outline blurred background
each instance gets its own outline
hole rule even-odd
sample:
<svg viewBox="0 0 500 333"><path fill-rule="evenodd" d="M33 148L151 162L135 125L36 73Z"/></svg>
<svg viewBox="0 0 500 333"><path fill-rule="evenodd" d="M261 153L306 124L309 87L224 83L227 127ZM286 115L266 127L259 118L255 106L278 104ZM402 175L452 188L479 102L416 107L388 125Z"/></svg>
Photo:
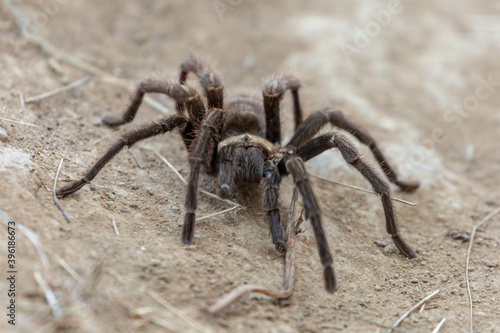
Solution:
<svg viewBox="0 0 500 333"><path fill-rule="evenodd" d="M500 4L493 1L289 1L269 2L257 0L165 1L103 1L86 0L4 1L0 7L0 117L36 125L32 127L0 120L0 209L37 234L49 254L49 263L43 263L27 237L19 236L19 322L18 330L103 332L140 331L315 332L378 332L386 330L409 308L435 289L441 291L424 310L403 322L401 332L430 332L443 318L447 319L440 332L468 331L469 313L465 275L467 243L446 235L458 231L466 241L471 227L499 205L500 73L498 64L500 45ZM306 116L325 105L340 109L372 135L403 178L418 179L422 187L414 194L400 193L396 196L417 203L416 207L397 204L401 232L420 255L409 262L391 248L378 198L315 180L316 190L321 202L341 288L333 295L325 293L311 226L297 240L297 284L294 296L280 306L263 296L246 296L215 317L205 310L224 293L243 283L257 283L279 288L282 280L282 258L273 250L258 192L238 194L232 199L248 208L243 213L220 216L198 226L195 246L188 248L179 243L185 187L157 157L140 147L147 147L160 151L185 177L188 172L187 157L179 137L173 133L141 143L131 150L145 168L140 169L129 153L123 152L88 186L62 202L73 223L67 224L53 204L51 190L60 158L65 158L60 181L75 179L122 133L99 125L102 114L122 112L136 83L147 77L177 78L179 61L192 53L221 71L227 95L249 90L259 94L263 82L273 75L291 72L302 79L301 100ZM500 309L498 268L500 229L498 216L479 230L470 259L470 275L475 331L497 332ZM366 188L370 185L343 161L339 153L333 150L307 163L311 173ZM153 96L156 105L144 104L130 128L173 112L175 105L164 96ZM58 299L63 312L57 317L44 299L44 290L32 275L40 271ZM281 112L287 139L293 132L291 99L286 95ZM148 296L153 290L199 325L190 324ZM200 195L200 216L228 208L221 203ZM29 103L29 98L68 85L81 79L86 80L75 88ZM289 179L282 186L282 209L288 209L293 187ZM62 258L75 270L77 278L68 272L57 258ZM204 189L214 191L211 178L202 179ZM367 160L375 164L367 148L358 145ZM161 317L173 325L169 329L152 319ZM121 235L114 234L111 220L115 219ZM147 315L134 314L137 309L148 309ZM2 320L0 328L15 332Z"/></svg>

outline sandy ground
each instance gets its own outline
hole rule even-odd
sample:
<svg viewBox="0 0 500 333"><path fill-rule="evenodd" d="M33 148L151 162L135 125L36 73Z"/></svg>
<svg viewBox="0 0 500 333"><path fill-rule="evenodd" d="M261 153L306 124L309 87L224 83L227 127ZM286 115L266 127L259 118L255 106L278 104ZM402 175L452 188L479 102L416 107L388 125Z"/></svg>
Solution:
<svg viewBox="0 0 500 333"><path fill-rule="evenodd" d="M339 291L329 295L324 289L315 242L309 223L297 240L296 289L292 299L281 304L261 295L245 296L217 315L208 314L208 307L226 292L243 283L280 288L283 276L283 258L273 248L257 190L241 190L231 199L246 207L246 211L216 217L197 225L195 245L186 247L179 240L184 210L184 185L154 154L140 147L151 147L167 157L183 176L188 175L187 157L178 134L173 133L137 144L131 150L143 166L141 170L127 151L120 153L90 185L61 201L72 222L68 224L52 201L51 189L60 160L65 158L59 183L79 177L121 134L98 123L104 113L122 113L131 91L95 79L75 89L22 107L19 94L26 99L85 77L89 74L46 53L23 38L5 5L0 5L0 117L38 125L33 127L0 120L0 209L17 222L17 322L13 328L2 313L1 332L154 332L165 331L198 332L384 332L408 309L434 290L441 290L423 309L405 320L397 332L431 332L442 318L447 318L440 332L467 332L469 327L465 266L468 243L445 235L454 230L466 237L473 226L499 205L500 75L498 64L500 44L500 6L494 1L454 2L401 2L397 7L384 1L332 1L272 3L258 0L221 1L44 1L15 1L53 45L117 77L138 81L151 76L177 78L179 61L191 52L210 60L223 73L227 94L248 88L258 92L264 80L274 73L292 72L302 78L301 98L306 115L326 105L340 108L377 138L387 156L405 178L419 179L422 187L414 194L396 193L398 197L418 203L416 207L396 203L402 234L419 254L413 261L374 242L392 244L385 230L382 208L377 197L316 180L314 186L323 206L324 220L339 279ZM475 332L500 332L500 283L499 266L500 216L494 217L479 229L473 244L469 268ZM370 185L344 163L339 153L333 150L307 163L312 173L365 188ZM7 232L1 231L1 307L8 305L6 280ZM62 313L57 321L35 277L38 273L53 291ZM199 216L229 208L226 204L200 194ZM162 116L148 104L142 106L137 120L125 129ZM283 103L285 138L292 134L291 100L287 95ZM293 187L289 178L282 185L281 206L286 215ZM40 240L47 257L41 257L20 226L30 229ZM153 291L190 319L185 320L150 297ZM202 188L214 192L212 178L202 178ZM173 104L163 96L154 96L173 113ZM360 146L366 159L374 163L367 149ZM115 219L119 236L112 230Z"/></svg>

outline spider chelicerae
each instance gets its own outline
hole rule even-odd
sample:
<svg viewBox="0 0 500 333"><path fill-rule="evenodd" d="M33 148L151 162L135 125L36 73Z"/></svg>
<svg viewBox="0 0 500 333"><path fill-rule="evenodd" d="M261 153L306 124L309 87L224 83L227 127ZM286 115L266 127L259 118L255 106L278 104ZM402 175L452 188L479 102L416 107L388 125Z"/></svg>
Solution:
<svg viewBox="0 0 500 333"><path fill-rule="evenodd" d="M288 76L274 78L265 83L262 92L263 99L254 96L240 95L224 100L221 78L217 72L203 65L192 56L181 60L179 83L157 80L145 80L139 84L123 116L108 115L103 118L103 124L114 127L133 121L146 93L163 93L176 101L177 114L168 116L123 134L111 148L89 169L81 179L57 190L57 197L63 197L76 191L91 181L106 164L126 146L130 147L138 141L178 129L189 154L190 171L185 202L185 215L181 239L184 244L191 244L194 236L199 176L202 169L209 175L217 176L217 195L222 198L229 198L236 185L264 183L262 205L267 214L273 244L279 252L286 252L286 238L279 212L279 188L282 177L290 174L303 199L305 215L312 225L324 274L325 289L332 293L337 287L332 257L322 223L322 213L304 162L331 148L337 148L345 160L361 173L370 183L381 199L385 215L386 228L400 252L409 259L417 256L415 252L399 235L388 182L374 171L360 156L359 152L345 136L336 132L318 135L323 126L328 123L350 133L362 143L369 147L388 180L404 191L412 191L418 188L418 182L400 180L371 136L347 119L343 112L328 108L313 112L304 122L298 92L301 83L296 77ZM294 110L295 132L287 144L283 144L281 139L280 102L287 90L291 90ZM196 89L185 83L188 73L195 73L206 96L207 102L206 106Z"/></svg>

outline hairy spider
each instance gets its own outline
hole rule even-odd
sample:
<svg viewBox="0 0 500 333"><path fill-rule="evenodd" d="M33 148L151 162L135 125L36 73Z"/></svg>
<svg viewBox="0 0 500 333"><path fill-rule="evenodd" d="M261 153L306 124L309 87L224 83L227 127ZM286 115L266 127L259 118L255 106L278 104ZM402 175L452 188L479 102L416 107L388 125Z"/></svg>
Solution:
<svg viewBox="0 0 500 333"><path fill-rule="evenodd" d="M325 108L315 112L303 121L298 92L301 82L293 76L278 77L265 83L262 91L263 99L242 95L224 101L221 78L218 73L201 65L195 58L189 57L181 61L179 83L155 80L145 80L139 84L126 111L121 117L108 115L103 118L103 124L113 127L132 122L146 93L164 93L177 102L177 114L165 117L122 135L118 140L85 174L81 179L57 190L57 196L63 197L76 191L91 181L106 164L125 146L130 146L139 141L178 128L189 155L190 172L185 203L186 211L181 239L183 243L191 244L194 234L199 175L202 169L208 174L217 176L217 194L222 198L228 198L237 184L258 184L265 178L262 207L266 211L273 243L278 252L286 252L286 241L278 207L279 187L282 176L291 174L302 196L305 209L305 216L312 224L323 269L326 290L332 292L338 288L333 268L333 261L323 227L321 211L304 162L331 148L338 148L344 159L361 173L370 183L381 199L385 215L386 228L400 252L409 259L417 255L399 234L390 194L390 188L386 180L380 177L361 157L354 145L344 135L333 132L316 136L321 128L328 123L353 135L361 142L369 147L389 181L397 185L401 190L412 191L418 187L418 182L400 180L385 158L372 137L359 127L349 121L341 111ZM291 91L294 105L295 133L286 145L281 145L280 102L287 90ZM207 105L203 103L197 91L185 83L189 72L195 73L206 95Z"/></svg>

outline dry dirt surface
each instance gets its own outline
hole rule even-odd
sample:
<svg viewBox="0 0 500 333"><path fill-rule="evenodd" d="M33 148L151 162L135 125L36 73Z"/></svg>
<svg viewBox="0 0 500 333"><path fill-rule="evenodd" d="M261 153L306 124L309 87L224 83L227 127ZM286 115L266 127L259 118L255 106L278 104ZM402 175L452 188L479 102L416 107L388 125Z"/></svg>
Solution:
<svg viewBox="0 0 500 333"><path fill-rule="evenodd" d="M0 119L0 206L2 219L16 221L16 326L8 325L7 226L0 232L1 301L0 332L385 332L410 308L432 292L440 292L401 323L396 332L430 332L446 317L440 332L468 332L470 328L465 266L471 228L500 205L500 110L500 5L495 1L291 1L229 0L189 1L47 0L11 2L38 26L41 37L66 54L55 55L52 49L39 47L22 35L5 0L0 6L0 117L36 125L36 128ZM52 189L58 164L64 158L58 185L78 178L123 133L99 124L104 113L122 113L133 90L115 85L109 77L126 78L135 84L148 76L177 79L179 61L193 52L222 71L227 95L243 90L260 91L263 81L274 74L293 72L302 79L301 99L306 116L325 106L339 108L376 138L401 177L420 180L422 186L414 194L394 193L397 197L417 203L416 207L395 202L401 233L419 254L411 261L396 252L386 231L379 198L313 178L314 187L320 199L340 289L331 295L325 291L314 236L308 221L296 241L296 282L294 295L284 303L259 294L246 295L216 315L207 310L220 297L241 284L260 284L277 290L282 287L284 259L272 245L258 189L242 189L230 199L247 208L199 222L192 247L179 243L184 211L185 185L148 147L163 154L185 178L189 174L187 155L177 132L150 139L120 153L88 186L60 201L72 222L67 223L53 201ZM500 216L494 216L477 230L471 251L469 274L475 332L500 332ZM311 173L368 189L370 185L333 150L307 163ZM231 206L200 194L198 216L215 213ZM31 104L28 99L91 75L89 82ZM158 110L145 103L129 129L162 116ZM285 139L293 132L290 95L285 96L282 111ZM286 218L294 185L289 178L283 180L280 205ZM173 114L175 105L163 95L152 97ZM87 71L67 62L72 56L94 66ZM214 193L213 179L205 175L200 182L203 189ZM358 143L365 159L376 165L369 151ZM168 303L162 304L151 296L156 294Z"/></svg>

